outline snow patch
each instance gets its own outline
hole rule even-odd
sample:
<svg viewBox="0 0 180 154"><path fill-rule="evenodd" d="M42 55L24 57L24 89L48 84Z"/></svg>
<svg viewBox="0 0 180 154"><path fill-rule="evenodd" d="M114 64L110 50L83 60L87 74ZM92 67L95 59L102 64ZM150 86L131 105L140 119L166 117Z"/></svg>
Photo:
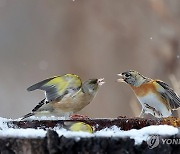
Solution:
<svg viewBox="0 0 180 154"><path fill-rule="evenodd" d="M122 130L118 127L117 126L113 126L110 128L106 128L99 131L93 133L93 134L86 132L74 132L67 130L63 128L56 127L52 130L55 130L58 134L59 136L63 136L62 135L68 138L74 138L77 140L81 139L79 138L96 137L119 137L123 138L130 137L130 138L135 140L135 144L140 144L143 142L141 141L146 141L149 136L152 135L174 135L178 133L178 128L172 127L174 126L164 125L154 125L152 126L148 126L138 130L137 129L133 129L126 131ZM0 118L0 137L11 137L30 138L43 138L46 136L47 130L41 129L34 129L30 128L24 129L18 129L8 128L6 122L10 121L10 119Z"/></svg>
<svg viewBox="0 0 180 154"><path fill-rule="evenodd" d="M148 126L138 130L136 129L132 129L127 131L119 130L121 129L116 126L111 127L113 128L106 128L95 133L97 136L106 137L130 137L130 138L135 140L135 144L140 144L148 138L148 136L153 135L173 135L178 133L178 128L172 127L174 126L165 125L161 125L155 126L155 125L153 126Z"/></svg>

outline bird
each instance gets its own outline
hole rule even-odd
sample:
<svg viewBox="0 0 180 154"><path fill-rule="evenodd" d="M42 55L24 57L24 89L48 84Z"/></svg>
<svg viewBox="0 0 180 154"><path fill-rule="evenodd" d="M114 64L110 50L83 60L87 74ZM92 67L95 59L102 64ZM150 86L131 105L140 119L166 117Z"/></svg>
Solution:
<svg viewBox="0 0 180 154"><path fill-rule="evenodd" d="M96 95L99 88L99 87L105 83L104 78L96 79L90 79L82 83L80 77L74 74L64 74L66 75L59 76L55 76L44 80L33 85L28 88L27 87L27 91L33 91L38 89L44 91L45 93L45 98L36 106L34 108L31 112L22 117L22 120L28 118L32 116L39 117L45 116L46 117L52 116L59 117L66 117L66 118L77 112L81 110L91 102Z"/></svg>
<svg viewBox="0 0 180 154"><path fill-rule="evenodd" d="M164 82L158 79L153 79L146 77L142 75L138 72L133 70L129 70L119 74L118 75L120 78L116 81L120 82L124 82L130 85L131 88L134 92L142 107L141 114L140 112L140 117L142 117L147 114L151 114L153 116L157 118L169 117L172 116L172 110L177 110L180 106L180 96L178 96L170 86Z"/></svg>
<svg viewBox="0 0 180 154"><path fill-rule="evenodd" d="M79 122L67 121L65 122L64 123L64 128L65 128L70 131L75 132L80 132L78 131L84 132L93 133L94 131L92 126L91 125L84 122Z"/></svg>

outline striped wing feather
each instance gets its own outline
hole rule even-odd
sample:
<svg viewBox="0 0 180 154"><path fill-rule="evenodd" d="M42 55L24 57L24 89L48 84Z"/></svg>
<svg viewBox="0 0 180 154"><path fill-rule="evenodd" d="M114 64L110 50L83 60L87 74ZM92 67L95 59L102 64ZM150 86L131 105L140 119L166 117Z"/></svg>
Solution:
<svg viewBox="0 0 180 154"><path fill-rule="evenodd" d="M172 88L168 87L170 86L168 85L162 81L159 80L155 81L165 89L165 91L166 92L162 93L162 96L169 100L170 106L172 109L176 109L180 107L180 97L174 92Z"/></svg>
<svg viewBox="0 0 180 154"><path fill-rule="evenodd" d="M69 93L73 94L78 91L81 87L82 83L80 78L78 76L70 74L67 74L63 76L56 76L42 81L33 85L26 90L31 91L38 89L42 90L46 92L46 99L49 101L53 101L57 99L62 99L65 95Z"/></svg>

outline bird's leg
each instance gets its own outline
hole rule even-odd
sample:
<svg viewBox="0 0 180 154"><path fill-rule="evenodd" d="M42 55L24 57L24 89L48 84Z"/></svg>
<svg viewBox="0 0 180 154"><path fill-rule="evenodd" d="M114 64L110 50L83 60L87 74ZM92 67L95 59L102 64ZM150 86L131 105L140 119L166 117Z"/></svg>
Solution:
<svg viewBox="0 0 180 154"><path fill-rule="evenodd" d="M163 116L161 112L157 110L153 107L149 106L151 105L146 104L146 107L152 110L153 112L153 113L154 116L159 115L157 116L162 117Z"/></svg>
<svg viewBox="0 0 180 154"><path fill-rule="evenodd" d="M143 117L144 113L145 113L145 111L144 107L143 107L139 116L139 117Z"/></svg>
<svg viewBox="0 0 180 154"><path fill-rule="evenodd" d="M90 119L88 116L84 115L76 114L74 114L70 116L70 119L73 120L83 120Z"/></svg>
<svg viewBox="0 0 180 154"><path fill-rule="evenodd" d="M157 116L162 117L162 113L154 108L153 107L151 108L153 111L154 116L159 115Z"/></svg>
<svg viewBox="0 0 180 154"><path fill-rule="evenodd" d="M157 115L161 118L163 117L162 113L160 111L156 110Z"/></svg>
<svg viewBox="0 0 180 154"><path fill-rule="evenodd" d="M152 107L146 103L145 102L146 108L147 108L153 111L153 116L155 116L157 112L155 108L153 107Z"/></svg>

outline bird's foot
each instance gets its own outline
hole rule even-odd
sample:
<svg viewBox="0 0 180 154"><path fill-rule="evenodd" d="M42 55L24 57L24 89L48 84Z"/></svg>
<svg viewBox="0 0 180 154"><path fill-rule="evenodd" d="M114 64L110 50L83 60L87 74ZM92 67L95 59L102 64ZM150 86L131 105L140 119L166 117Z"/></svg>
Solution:
<svg viewBox="0 0 180 154"><path fill-rule="evenodd" d="M118 116L117 119L126 118L128 117L126 116Z"/></svg>
<svg viewBox="0 0 180 154"><path fill-rule="evenodd" d="M157 111L157 113L161 119L163 116L163 114L159 111Z"/></svg>
<svg viewBox="0 0 180 154"><path fill-rule="evenodd" d="M158 110L157 111L154 107L152 110L153 110L153 113L155 117L162 118L163 117L162 113Z"/></svg>
<svg viewBox="0 0 180 154"><path fill-rule="evenodd" d="M84 115L76 114L74 114L70 116L70 119L73 120L86 120L90 119L88 116Z"/></svg>
<svg viewBox="0 0 180 154"><path fill-rule="evenodd" d="M158 118L162 118L163 116L161 112L155 108L147 104L144 104L147 106L144 106L152 111L151 113L153 116Z"/></svg>

